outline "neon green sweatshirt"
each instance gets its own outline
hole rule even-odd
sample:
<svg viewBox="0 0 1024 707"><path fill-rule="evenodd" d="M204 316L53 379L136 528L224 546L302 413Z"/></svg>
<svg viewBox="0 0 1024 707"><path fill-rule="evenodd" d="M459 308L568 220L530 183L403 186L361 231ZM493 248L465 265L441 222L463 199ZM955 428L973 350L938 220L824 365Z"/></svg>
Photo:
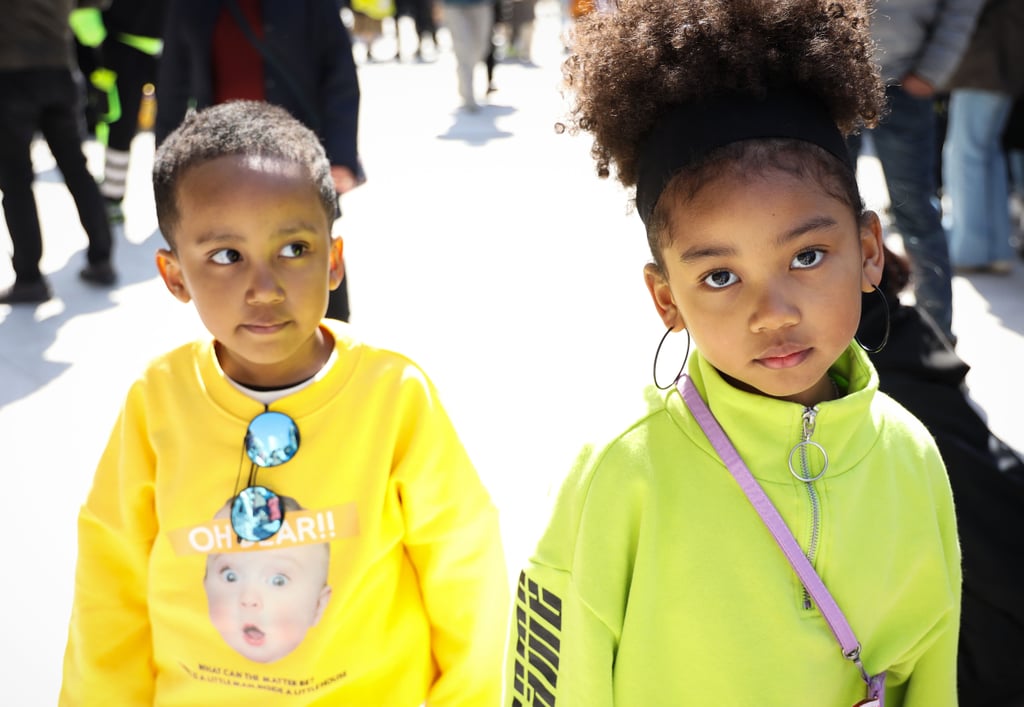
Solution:
<svg viewBox="0 0 1024 707"><path fill-rule="evenodd" d="M853 664L841 658L838 644L759 517L674 390L654 403L646 415L605 447L586 451L563 485L548 526L519 582L506 665L506 704L581 707L686 705L848 707L865 697L865 686ZM877 374L861 350L852 345L832 369L837 378L851 382L847 395L819 405L811 439L825 448L831 465L823 477L811 485L797 479L786 464L791 450L802 438L803 406L741 391L728 384L699 354L690 359L689 374L740 454L800 542L862 643L864 664L872 674L888 670L887 707L940 707L954 704L961 575L953 505L945 470L931 437L917 420L877 389Z"/></svg>
<svg viewBox="0 0 1024 707"><path fill-rule="evenodd" d="M220 369L210 340L186 346L157 359L131 388L80 515L78 568L60 704L68 706L325 705L494 705L500 701L502 656L508 612L508 575L501 547L496 512L424 372L401 356L359 343L344 324L324 321L334 331L337 359L313 384L270 405L296 421L301 441L295 457L281 466L258 470L257 482L295 500L302 510L287 510L282 530L256 547L237 540L224 513L225 504L245 481L250 467L242 445L248 423L264 407L231 385Z"/></svg>

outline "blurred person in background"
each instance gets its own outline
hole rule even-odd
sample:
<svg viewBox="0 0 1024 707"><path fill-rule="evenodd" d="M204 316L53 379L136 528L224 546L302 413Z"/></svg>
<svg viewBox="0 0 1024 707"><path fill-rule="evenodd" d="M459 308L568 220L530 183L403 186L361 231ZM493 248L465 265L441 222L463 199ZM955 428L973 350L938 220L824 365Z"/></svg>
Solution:
<svg viewBox="0 0 1024 707"><path fill-rule="evenodd" d="M80 74L77 66L69 18L76 4L73 0L8 0L4 5L0 33L0 189L3 193L2 205L13 248L14 285L0 292L0 304L32 304L47 301L52 292L40 269L43 248L41 226L32 187L35 177L30 150L37 131L44 137L76 205L79 217L88 238L87 261L78 276L90 284L109 286L118 278L111 262L112 237L99 188L88 168L81 142L86 138ZM104 6L104 0L81 0L80 6Z"/></svg>
<svg viewBox="0 0 1024 707"><path fill-rule="evenodd" d="M480 107L476 96L474 80L476 68L479 64L484 63L490 51L495 16L493 0L443 0L444 22L451 36L456 62L458 89L462 110L472 113L479 111Z"/></svg>
<svg viewBox="0 0 1024 707"><path fill-rule="evenodd" d="M875 57L886 85L887 110L878 126L868 131L883 171L890 198L892 214L912 268L911 284L917 301L931 316L951 341L956 341L952 331L952 279L947 238L940 218L937 194L937 119L934 100L936 93L945 87L968 43L981 0L881 0L874 3L870 23L871 36L876 45ZM861 149L861 135L853 135L847 142L855 160Z"/></svg>
<svg viewBox="0 0 1024 707"><path fill-rule="evenodd" d="M1012 272L1014 259L1011 242L1010 197L1007 154L1003 146L1003 138L1015 98L1024 93L1024 3L1020 0L986 0L967 49L950 82L949 118L943 157L944 184L951 204L950 258L955 271L962 274L979 273L1008 274Z"/></svg>
<svg viewBox="0 0 1024 707"><path fill-rule="evenodd" d="M113 0L107 9L83 8L72 13L72 27L81 46L92 49L92 67L81 66L94 90L103 92L107 109L104 116L96 116L96 138L105 145L103 178L100 184L110 222L116 224L124 221L123 202L125 195L132 143L140 127L139 117L145 89L155 87L158 59L161 49L162 24L167 0Z"/></svg>
<svg viewBox="0 0 1024 707"><path fill-rule="evenodd" d="M337 0L169 0L157 86L156 145L180 124L190 106L198 109L236 99L260 100L282 106L319 136L327 153L337 193L342 196L366 180L356 148L360 94L350 37L340 17L341 8ZM342 285L330 293L327 316L347 322L350 317L347 283L348 264Z"/></svg>

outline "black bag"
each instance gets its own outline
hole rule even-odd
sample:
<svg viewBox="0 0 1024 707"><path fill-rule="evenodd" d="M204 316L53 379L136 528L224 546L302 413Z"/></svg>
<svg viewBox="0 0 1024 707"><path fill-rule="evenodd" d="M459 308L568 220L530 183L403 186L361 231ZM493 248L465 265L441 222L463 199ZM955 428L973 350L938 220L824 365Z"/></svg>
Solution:
<svg viewBox="0 0 1024 707"><path fill-rule="evenodd" d="M958 665L959 704L974 707L1019 707L1024 704L1024 589L1024 458L993 434L964 393L964 378L970 367L957 356L937 326L922 310L901 304L893 293L889 298L891 333L885 349L871 357L879 373L880 388L921 420L933 435L946 464L954 498L963 562L963 598ZM884 318L880 297L869 293L864 296L864 314L858 338L867 342L880 341Z"/></svg>

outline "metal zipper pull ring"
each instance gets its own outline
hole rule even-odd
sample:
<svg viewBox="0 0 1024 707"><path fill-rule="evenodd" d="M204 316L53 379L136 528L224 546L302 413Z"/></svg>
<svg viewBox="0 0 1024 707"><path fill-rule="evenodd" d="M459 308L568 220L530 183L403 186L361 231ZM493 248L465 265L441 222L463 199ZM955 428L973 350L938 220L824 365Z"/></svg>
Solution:
<svg viewBox="0 0 1024 707"><path fill-rule="evenodd" d="M806 483L811 483L822 478L827 471L829 466L829 461L827 453L822 445L816 442L809 440L803 440L795 445L790 452L788 460L788 467L793 476L799 480ZM816 475L812 477L808 477L804 476L795 469L793 463L794 455L800 451L805 451L807 447L813 447L820 451L824 462L822 470Z"/></svg>

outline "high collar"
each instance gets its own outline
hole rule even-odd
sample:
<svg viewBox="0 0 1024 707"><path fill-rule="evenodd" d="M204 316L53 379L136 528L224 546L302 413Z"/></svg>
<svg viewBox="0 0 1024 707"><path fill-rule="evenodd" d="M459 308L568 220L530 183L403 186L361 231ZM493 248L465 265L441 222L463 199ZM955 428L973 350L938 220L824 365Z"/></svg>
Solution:
<svg viewBox="0 0 1024 707"><path fill-rule="evenodd" d="M804 405L741 390L728 383L716 369L698 353L692 355L687 372L696 388L751 471L759 480L790 483L792 479L787 463L792 449L802 438ZM878 389L878 377L867 355L855 344L851 344L829 370L837 379L848 381L848 389L841 398L818 404L812 440L823 446L829 458L828 479L844 473L855 467L871 449L879 433L881 423L872 413L871 403ZM700 427L687 410L679 392L674 389L668 396L667 407L674 420L693 441L713 456L717 456Z"/></svg>

